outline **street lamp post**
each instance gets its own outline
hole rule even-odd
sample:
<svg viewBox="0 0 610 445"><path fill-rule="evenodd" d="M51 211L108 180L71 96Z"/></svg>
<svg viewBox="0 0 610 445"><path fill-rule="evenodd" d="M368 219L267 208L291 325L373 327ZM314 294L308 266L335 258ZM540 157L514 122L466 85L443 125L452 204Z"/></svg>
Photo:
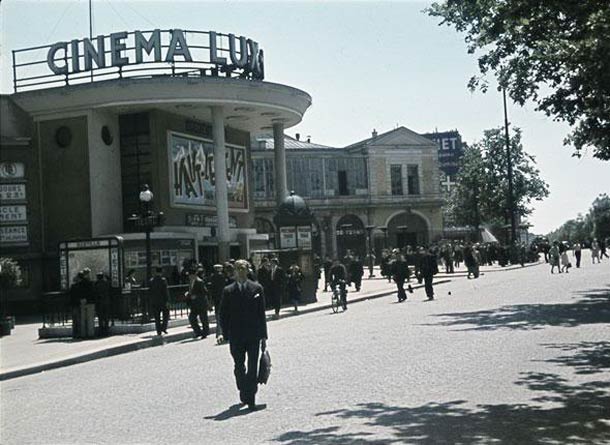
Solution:
<svg viewBox="0 0 610 445"><path fill-rule="evenodd" d="M388 228L387 226L383 226L378 228L383 232L383 240L384 240L383 244L383 248L386 249L387 249L387 236Z"/></svg>
<svg viewBox="0 0 610 445"><path fill-rule="evenodd" d="M144 213L142 216L145 227L146 239L146 285L147 287L152 275L151 268L152 270L151 245L151 229L152 231L150 205L154 196L148 185L144 185L143 189L139 195L140 202L144 203Z"/></svg>
<svg viewBox="0 0 610 445"><path fill-rule="evenodd" d="M375 277L373 272L374 268L374 258L372 240L372 232L376 227L373 225L367 225L366 228L367 232L368 244L368 259L369 279Z"/></svg>

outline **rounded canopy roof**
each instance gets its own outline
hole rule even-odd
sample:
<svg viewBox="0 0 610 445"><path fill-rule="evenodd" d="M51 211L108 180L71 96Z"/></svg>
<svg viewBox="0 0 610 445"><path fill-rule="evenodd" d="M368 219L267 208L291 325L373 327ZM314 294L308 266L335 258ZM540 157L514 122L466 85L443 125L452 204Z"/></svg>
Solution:
<svg viewBox="0 0 610 445"><path fill-rule="evenodd" d="M292 190L279 206L273 221L278 225L287 225L310 224L314 218L312 213L304 199L298 195Z"/></svg>
<svg viewBox="0 0 610 445"><path fill-rule="evenodd" d="M311 103L311 97L303 91L285 85L261 81L240 79L207 77L194 79L173 77L140 78L119 79L14 93L12 99L28 113L40 119L48 118L53 119L60 113L78 113L93 109L114 112L118 114L139 112L155 109L171 112L189 118L208 122L212 120L211 106L219 106L224 108L226 125L239 130L254 132L262 130L270 130L275 123L281 123L287 128L298 124Z"/></svg>

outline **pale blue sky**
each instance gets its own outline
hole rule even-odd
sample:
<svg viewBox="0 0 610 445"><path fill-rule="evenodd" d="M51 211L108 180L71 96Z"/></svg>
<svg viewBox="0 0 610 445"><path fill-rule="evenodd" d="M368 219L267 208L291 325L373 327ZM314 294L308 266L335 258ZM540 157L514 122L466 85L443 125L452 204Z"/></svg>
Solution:
<svg viewBox="0 0 610 445"><path fill-rule="evenodd" d="M466 87L468 79L477 72L476 58L467 54L463 37L450 28L437 26L437 20L422 13L428 2L276 2L133 1L99 0L93 2L94 18L94 35L126 30L161 28L207 30L244 35L258 41L265 52L266 80L290 85L309 92L314 102L300 125L286 131L291 135L298 132L320 144L343 146L368 137L373 128L382 133L401 124L417 132L458 129L467 143L480 138L484 129L500 126L503 122L501 95L493 90L486 94L469 92ZM509 109L511 123L522 128L524 145L527 151L536 156L543 178L550 184L551 196L535 206L535 211L529 219L536 233L545 233L581 212L586 212L594 198L601 192L610 193L610 163L598 161L589 156L579 160L571 157L571 150L561 145L568 128L534 111L532 105L522 108L512 104ZM48 1L3 0L0 5L1 23L1 92L12 93L11 50L89 36L88 0Z"/></svg>

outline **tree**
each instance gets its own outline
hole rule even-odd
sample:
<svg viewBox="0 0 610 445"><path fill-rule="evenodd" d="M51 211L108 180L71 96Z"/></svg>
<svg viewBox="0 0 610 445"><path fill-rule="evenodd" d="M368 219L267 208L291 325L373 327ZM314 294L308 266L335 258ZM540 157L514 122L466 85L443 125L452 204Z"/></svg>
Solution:
<svg viewBox="0 0 610 445"><path fill-rule="evenodd" d="M451 199L451 208L457 223L479 226L481 222L498 227L504 225L510 220L508 190L507 160L503 128L485 130L482 140L475 143L465 151L461 161L460 171L457 178L458 185ZM521 143L521 130L515 127L510 138L511 148L511 159L513 167L513 192L516 215L526 216L532 212L531 203L545 198L549 194L548 185L540 176L534 157L525 152Z"/></svg>
<svg viewBox="0 0 610 445"><path fill-rule="evenodd" d="M559 121L566 121L573 129L564 141L564 145L572 144L575 149L574 155L579 157L586 148L592 147L594 157L610 161L610 0L574 0L447 0L434 3L426 11L429 15L442 18L441 25L446 24L465 34L469 53L479 52L478 62L481 75L472 77L469 83L471 89L488 90L487 74L492 73L514 101L521 105L531 99L539 110Z"/></svg>
<svg viewBox="0 0 610 445"><path fill-rule="evenodd" d="M594 227L593 232L595 237L599 239L604 239L610 236L610 196L604 193L599 195L593 202L590 212Z"/></svg>
<svg viewBox="0 0 610 445"><path fill-rule="evenodd" d="M576 219L572 219L567 221L558 228L550 232L547 236L549 239L573 241L577 241L590 240L595 237L599 239L604 239L610 237L610 197L606 194L600 194L593 202L589 212L583 216L580 213Z"/></svg>
<svg viewBox="0 0 610 445"><path fill-rule="evenodd" d="M485 187L485 167L482 152L478 146L467 146L464 150L460 163L460 168L457 180L457 185L452 192L451 196L448 203L450 217L453 222L458 225L466 225L477 227L481 224L480 205L481 194Z"/></svg>
<svg viewBox="0 0 610 445"><path fill-rule="evenodd" d="M3 320L6 315L7 305L7 291L12 288L20 284L21 280L21 271L17 262L9 258L0 258L0 290L1 294L0 305L0 314Z"/></svg>

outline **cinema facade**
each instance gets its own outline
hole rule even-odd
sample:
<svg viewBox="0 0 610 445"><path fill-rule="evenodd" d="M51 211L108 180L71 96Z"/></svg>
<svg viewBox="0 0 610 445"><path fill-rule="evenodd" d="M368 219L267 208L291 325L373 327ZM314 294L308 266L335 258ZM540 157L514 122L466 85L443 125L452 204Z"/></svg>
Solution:
<svg viewBox="0 0 610 445"><path fill-rule="evenodd" d="M245 37L206 31L188 31L175 29L117 33L13 51L14 94L1 96L1 237L2 255L17 259L25 273L22 288L10 294L15 302L30 302L44 291L56 290L70 283L60 282L58 245L67 240L81 240L120 236L124 243L124 269L135 268L141 279L146 264L143 229L134 226L132 215L142 214L143 204L138 198L144 184L148 184L154 195L151 208L164 214L162 224L152 232L152 262L164 266L168 275L180 267L184 259L192 258L211 263L233 256L247 256L251 249L267 245L268 237L255 231L253 180L251 173L251 141L257 131L274 133L274 182L278 201L287 194L283 129L299 124L312 99L305 91L264 80L264 54L258 43Z"/></svg>

